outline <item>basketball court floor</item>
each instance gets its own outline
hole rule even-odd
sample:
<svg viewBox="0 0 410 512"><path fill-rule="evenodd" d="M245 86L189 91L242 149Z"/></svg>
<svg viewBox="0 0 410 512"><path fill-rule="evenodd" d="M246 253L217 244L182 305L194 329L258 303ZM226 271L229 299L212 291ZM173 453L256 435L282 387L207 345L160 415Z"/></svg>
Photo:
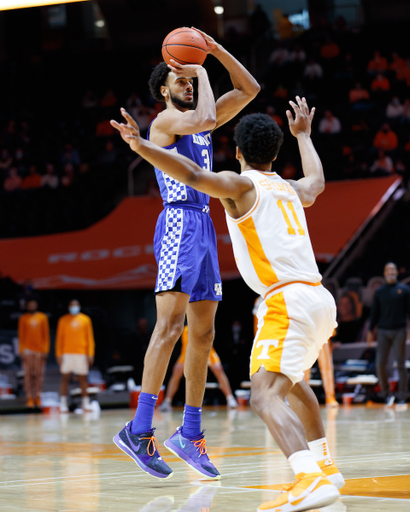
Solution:
<svg viewBox="0 0 410 512"><path fill-rule="evenodd" d="M162 512L255 511L260 503L276 497L281 484L293 481L293 475L286 461L260 419L248 408L230 411L220 408L205 408L203 425L207 430L208 451L223 477L220 482L201 481L184 463L162 448L161 453L174 470L173 478L163 483L146 475L112 443L112 437L132 416L132 410L115 410L102 412L99 418L91 416L64 415L58 416L32 415L0 416L0 511L121 512L125 511ZM340 502L321 510L328 512L393 512L410 511L410 410L399 411L380 407L371 408L353 406L332 410L321 409L332 454L347 481ZM181 409L176 409L172 413L155 415L156 434L160 445L181 422Z"/></svg>

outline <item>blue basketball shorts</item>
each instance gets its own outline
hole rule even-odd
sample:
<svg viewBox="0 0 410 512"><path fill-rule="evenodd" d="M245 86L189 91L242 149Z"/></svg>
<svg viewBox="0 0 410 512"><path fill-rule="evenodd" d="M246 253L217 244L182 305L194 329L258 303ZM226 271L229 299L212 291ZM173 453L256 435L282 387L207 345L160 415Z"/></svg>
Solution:
<svg viewBox="0 0 410 512"><path fill-rule="evenodd" d="M154 239L154 249L158 267L158 274L155 289L155 293L173 290L179 291L190 295L190 302L205 300L218 301L222 300L222 285L219 268L215 230L209 214L209 206L192 203L182 205L178 204L178 207L167 205L161 213L157 222Z"/></svg>

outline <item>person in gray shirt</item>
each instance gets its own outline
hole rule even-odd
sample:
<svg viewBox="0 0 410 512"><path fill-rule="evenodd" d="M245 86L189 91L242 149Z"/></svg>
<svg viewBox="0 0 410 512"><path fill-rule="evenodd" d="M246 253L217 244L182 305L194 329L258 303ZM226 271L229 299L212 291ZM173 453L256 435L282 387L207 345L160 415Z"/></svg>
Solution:
<svg viewBox="0 0 410 512"><path fill-rule="evenodd" d="M392 406L396 397L389 392L389 386L386 369L390 350L393 349L394 356L397 362L399 374L399 387L398 404L405 404L407 399L408 383L405 365L405 358L407 331L406 332L407 319L410 315L410 289L407 285L397 282L398 270L396 265L390 262L385 265L384 270L385 284L376 290L372 305L369 330L367 337L367 343L372 347L374 338L374 331L377 326L377 339L378 343L376 361L377 372L382 393L387 405Z"/></svg>

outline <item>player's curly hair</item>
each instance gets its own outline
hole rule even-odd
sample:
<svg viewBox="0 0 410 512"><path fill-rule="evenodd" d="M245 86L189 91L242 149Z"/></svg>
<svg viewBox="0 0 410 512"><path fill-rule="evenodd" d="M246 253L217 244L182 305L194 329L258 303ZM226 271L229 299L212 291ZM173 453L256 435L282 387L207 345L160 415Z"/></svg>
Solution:
<svg viewBox="0 0 410 512"><path fill-rule="evenodd" d="M283 133L276 122L268 114L256 113L245 116L240 120L235 129L234 139L244 158L249 164L267 164L273 161L278 154L283 141Z"/></svg>
<svg viewBox="0 0 410 512"><path fill-rule="evenodd" d="M156 66L153 70L151 74L150 78L148 82L150 92L154 99L160 102L166 102L160 91L161 87L165 85L168 75L171 70L170 69L165 62L162 62Z"/></svg>

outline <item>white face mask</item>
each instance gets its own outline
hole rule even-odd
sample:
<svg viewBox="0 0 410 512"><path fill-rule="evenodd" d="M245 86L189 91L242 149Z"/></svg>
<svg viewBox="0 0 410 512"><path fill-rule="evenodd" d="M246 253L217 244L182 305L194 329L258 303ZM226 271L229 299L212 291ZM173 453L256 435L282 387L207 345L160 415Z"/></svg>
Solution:
<svg viewBox="0 0 410 512"><path fill-rule="evenodd" d="M72 305L74 306L70 306L69 309L70 314L75 315L77 315L80 311L80 307L76 305Z"/></svg>

